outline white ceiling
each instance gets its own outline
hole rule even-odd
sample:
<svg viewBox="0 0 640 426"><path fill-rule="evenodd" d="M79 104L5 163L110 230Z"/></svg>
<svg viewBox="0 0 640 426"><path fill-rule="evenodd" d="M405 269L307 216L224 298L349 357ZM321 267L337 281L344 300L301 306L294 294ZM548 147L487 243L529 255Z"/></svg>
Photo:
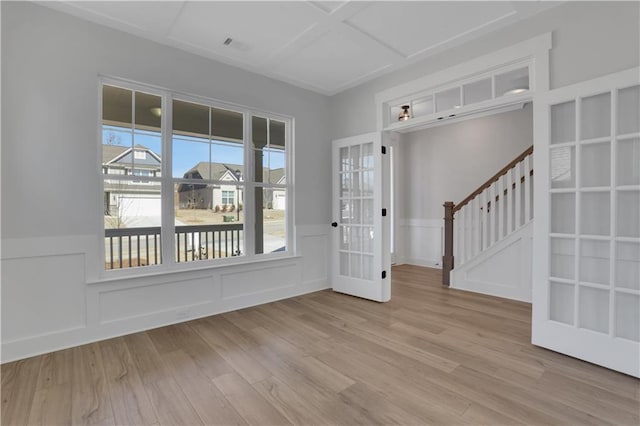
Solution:
<svg viewBox="0 0 640 426"><path fill-rule="evenodd" d="M334 94L442 51L559 4L550 2L494 1L447 2L425 1L287 1L283 2L261 1L136 1L124 2L92 1L70 2L41 2L46 6L146 38L328 95ZM228 47L223 44L228 37L234 39Z"/></svg>

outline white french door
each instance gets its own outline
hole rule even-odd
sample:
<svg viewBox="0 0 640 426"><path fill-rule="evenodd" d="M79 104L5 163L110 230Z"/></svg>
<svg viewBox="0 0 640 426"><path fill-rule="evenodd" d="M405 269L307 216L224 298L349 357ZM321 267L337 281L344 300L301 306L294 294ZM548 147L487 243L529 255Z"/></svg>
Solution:
<svg viewBox="0 0 640 426"><path fill-rule="evenodd" d="M532 343L638 377L640 372L640 70L637 68L548 92L535 99L535 183L533 313Z"/></svg>
<svg viewBox="0 0 640 426"><path fill-rule="evenodd" d="M388 213L382 209L389 209L383 203L383 174L387 166L383 159L381 137L381 133L372 133L333 141L332 152L333 175L332 242L332 290L380 302L388 301L391 295L388 232Z"/></svg>

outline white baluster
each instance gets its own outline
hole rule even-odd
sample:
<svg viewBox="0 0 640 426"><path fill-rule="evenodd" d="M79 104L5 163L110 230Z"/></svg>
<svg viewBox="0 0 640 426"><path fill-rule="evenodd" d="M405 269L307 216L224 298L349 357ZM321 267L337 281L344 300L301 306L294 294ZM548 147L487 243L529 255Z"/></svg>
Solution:
<svg viewBox="0 0 640 426"><path fill-rule="evenodd" d="M496 241L496 184L495 182L491 184L489 192L490 202L490 209L489 211L490 215L489 222L490 226L489 233L490 237L490 241L489 245L493 245Z"/></svg>
<svg viewBox="0 0 640 426"><path fill-rule="evenodd" d="M530 221L532 217L531 204L531 189L530 185L531 171L531 155L524 158L525 182L524 188L525 192L525 218L526 222Z"/></svg>
<svg viewBox="0 0 640 426"><path fill-rule="evenodd" d="M482 227L481 210L480 211L481 202L480 204L481 195L477 195L472 201L472 209L474 221L474 241L473 250L474 256L480 253L482 249L481 231Z"/></svg>
<svg viewBox="0 0 640 426"><path fill-rule="evenodd" d="M458 242L459 246L458 255L458 260L457 265L462 265L465 261L465 228L464 230L465 224L465 214L466 210L464 207L458 212L459 214Z"/></svg>
<svg viewBox="0 0 640 426"><path fill-rule="evenodd" d="M481 214L482 222L482 250L484 250L488 247L489 243L488 228L488 220L489 216L487 211L488 205L487 207L488 199L487 201L488 195L488 189L486 189L480 194L481 198L481 206L482 210Z"/></svg>
<svg viewBox="0 0 640 426"><path fill-rule="evenodd" d="M514 230L519 228L522 224L522 167L523 165L521 161L515 167L515 194L514 198L515 210L515 226Z"/></svg>
<svg viewBox="0 0 640 426"><path fill-rule="evenodd" d="M496 201L496 207L498 210L498 230L497 237L500 241L504 236L504 221L505 223L504 214L505 198L504 189L504 185L505 175L498 177L497 187L498 185L498 201Z"/></svg>
<svg viewBox="0 0 640 426"><path fill-rule="evenodd" d="M514 231L513 224L513 168L508 171L506 176L507 184L507 195L505 196L505 200L507 207L507 235Z"/></svg>

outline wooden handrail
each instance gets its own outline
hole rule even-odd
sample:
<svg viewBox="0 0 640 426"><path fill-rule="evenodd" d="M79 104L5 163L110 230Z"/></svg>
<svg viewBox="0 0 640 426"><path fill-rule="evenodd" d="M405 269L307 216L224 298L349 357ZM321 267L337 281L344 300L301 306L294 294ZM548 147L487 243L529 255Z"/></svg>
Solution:
<svg viewBox="0 0 640 426"><path fill-rule="evenodd" d="M512 161L504 167L497 173L480 186L461 202L457 204L453 207L453 214L459 210L467 204L474 198L481 193L486 189L491 186L492 183L505 174L512 168L524 159L524 158L533 153L533 145L532 145Z"/></svg>

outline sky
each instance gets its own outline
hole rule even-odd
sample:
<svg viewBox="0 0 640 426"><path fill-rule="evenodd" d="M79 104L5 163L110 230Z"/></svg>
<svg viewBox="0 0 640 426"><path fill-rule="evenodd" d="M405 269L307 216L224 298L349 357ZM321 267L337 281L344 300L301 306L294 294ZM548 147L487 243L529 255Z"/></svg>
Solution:
<svg viewBox="0 0 640 426"><path fill-rule="evenodd" d="M172 169L173 177L182 178L186 172L200 162L214 162L238 165L243 165L244 150L242 144L213 140L211 145L208 140L203 138L180 136L174 136L172 156L173 164ZM124 146L130 146L132 136L131 129L104 125L103 130L103 144L108 144ZM161 133L148 131L135 130L133 143L146 146L159 155L161 155ZM263 164L270 169L283 168L285 163L285 155L283 151L265 149L263 155L265 156Z"/></svg>

